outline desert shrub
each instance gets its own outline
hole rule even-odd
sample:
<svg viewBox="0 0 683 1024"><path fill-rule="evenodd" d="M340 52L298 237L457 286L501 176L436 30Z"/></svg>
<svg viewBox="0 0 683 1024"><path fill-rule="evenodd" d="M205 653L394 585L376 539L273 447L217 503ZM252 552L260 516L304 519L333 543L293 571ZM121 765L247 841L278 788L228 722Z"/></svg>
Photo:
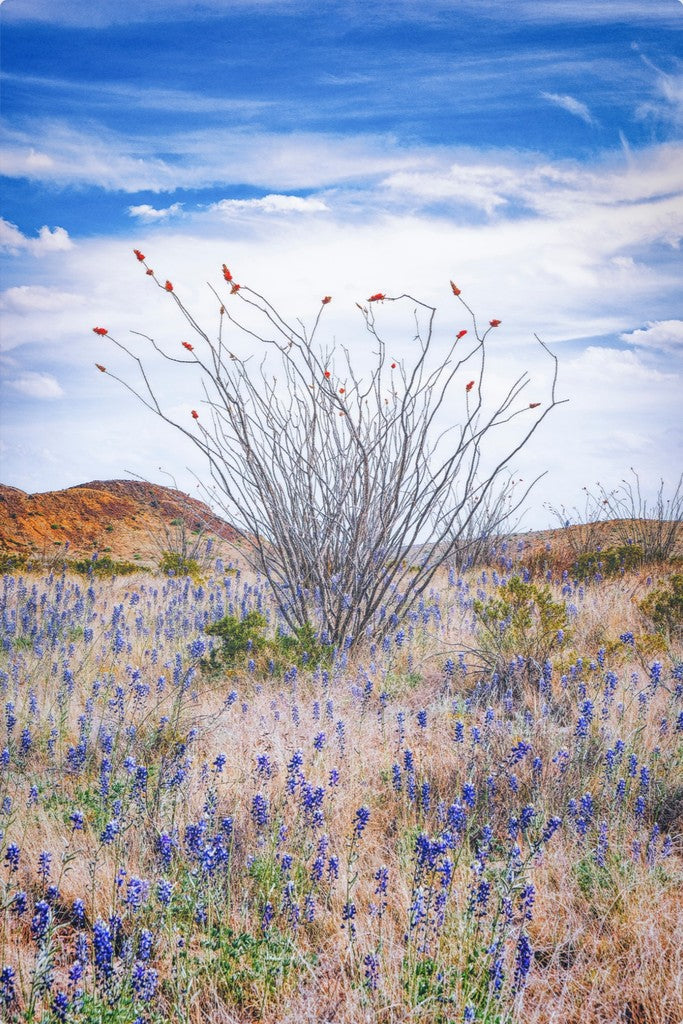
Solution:
<svg viewBox="0 0 683 1024"><path fill-rule="evenodd" d="M573 575L580 580L589 580L599 575L605 577L614 576L629 570L635 569L642 565L644 560L643 550L639 545L626 544L619 546L613 546L602 550L587 552L579 556L573 567Z"/></svg>
<svg viewBox="0 0 683 1024"><path fill-rule="evenodd" d="M233 615L228 615L206 627L205 631L208 635L218 637L221 646L211 651L204 665L210 669L231 669L244 666L247 661L252 661L254 670L282 671L295 664L299 666L313 666L330 661L333 653L331 646L321 642L309 625L298 627L289 634L278 632L273 636L267 636L267 620L258 612L250 611L241 619Z"/></svg>
<svg viewBox="0 0 683 1024"><path fill-rule="evenodd" d="M107 555L96 558L73 560L68 563L68 568L81 575L93 575L98 578L111 578L115 576L123 576L132 574L140 571L140 567L133 562L125 560L115 560Z"/></svg>
<svg viewBox="0 0 683 1024"><path fill-rule="evenodd" d="M476 599L473 604L477 631L478 653L491 673L495 673L500 682L509 683L512 677L519 678L519 671L510 665L515 659L522 658L527 672L540 670L554 650L569 639L567 610L563 603L554 601L549 588L524 581L519 576L513 576L499 587L497 594L484 600Z"/></svg>
<svg viewBox="0 0 683 1024"><path fill-rule="evenodd" d="M657 631L672 636L678 636L683 634L683 574L676 573L671 576L668 581L659 585L638 606L645 616L650 620Z"/></svg>
<svg viewBox="0 0 683 1024"><path fill-rule="evenodd" d="M202 582L202 574L200 565L197 559L183 554L177 551L164 551L159 562L159 567L163 572L172 574L178 576L188 576L196 583Z"/></svg>
<svg viewBox="0 0 683 1024"><path fill-rule="evenodd" d="M0 574L8 574L26 568L28 560L26 555L18 553L2 550L0 553Z"/></svg>

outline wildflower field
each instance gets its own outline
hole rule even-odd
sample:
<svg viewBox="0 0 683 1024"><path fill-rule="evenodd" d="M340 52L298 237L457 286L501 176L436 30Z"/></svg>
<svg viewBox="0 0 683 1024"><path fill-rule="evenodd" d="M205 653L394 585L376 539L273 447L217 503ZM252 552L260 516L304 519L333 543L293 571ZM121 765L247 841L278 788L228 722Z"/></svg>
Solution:
<svg viewBox="0 0 683 1024"><path fill-rule="evenodd" d="M7 575L2 582L3 628L0 680L0 1016L7 1021L139 1024L226 1022L612 1022L678 1024L683 1018L683 772L683 650L671 564L576 575L552 557L529 559L524 543L507 542L484 567L444 570L405 621L387 621L382 638L331 649L324 636L284 631L264 582L242 568L218 561L202 580L145 573L107 580L64 573Z"/></svg>

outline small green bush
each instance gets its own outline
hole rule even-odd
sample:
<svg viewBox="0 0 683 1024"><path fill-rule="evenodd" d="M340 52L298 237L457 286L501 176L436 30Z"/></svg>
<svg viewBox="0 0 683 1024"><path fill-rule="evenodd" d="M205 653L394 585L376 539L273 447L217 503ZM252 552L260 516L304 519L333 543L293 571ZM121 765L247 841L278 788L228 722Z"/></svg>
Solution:
<svg viewBox="0 0 683 1024"><path fill-rule="evenodd" d="M510 682L510 662L520 655L524 659L529 670L542 666L561 641L565 642L569 639L567 610L563 603L553 601L549 588L526 582L514 575L498 589L497 595L485 601L475 599L473 606L477 628L478 652L489 670L496 673L501 682Z"/></svg>
<svg viewBox="0 0 683 1024"><path fill-rule="evenodd" d="M640 603L639 608L652 623L656 631L672 637L683 635L683 574L676 573L672 575L666 583L662 583L655 589Z"/></svg>
<svg viewBox="0 0 683 1024"><path fill-rule="evenodd" d="M251 658L259 671L266 671L272 663L276 670L281 671L295 664L301 667L329 663L333 650L327 645L322 645L311 626L299 627L290 634L279 633L272 637L266 635L267 621L259 612L251 611L242 619L228 615L206 627L206 634L220 638L220 649L214 649L204 663L208 669L231 669L244 667Z"/></svg>
<svg viewBox="0 0 683 1024"><path fill-rule="evenodd" d="M191 557L184 556L178 552L164 551L159 562L159 567L163 572L172 574L178 576L189 576L196 583L202 582L202 575L201 568L198 561Z"/></svg>
<svg viewBox="0 0 683 1024"><path fill-rule="evenodd" d="M643 549L639 545L631 544L609 547L601 551L592 551L580 555L573 567L575 577L581 580L588 580L600 573L603 577L614 576L626 571L640 567L644 561Z"/></svg>
<svg viewBox="0 0 683 1024"><path fill-rule="evenodd" d="M140 571L140 567L131 561L117 561L105 555L94 559L87 559L75 560L68 563L68 567L74 572L84 575L93 575L98 578L110 578L115 576L126 575Z"/></svg>
<svg viewBox="0 0 683 1024"><path fill-rule="evenodd" d="M19 553L13 553L3 550L0 553L0 574L9 574L15 571L26 568L27 562L27 556Z"/></svg>

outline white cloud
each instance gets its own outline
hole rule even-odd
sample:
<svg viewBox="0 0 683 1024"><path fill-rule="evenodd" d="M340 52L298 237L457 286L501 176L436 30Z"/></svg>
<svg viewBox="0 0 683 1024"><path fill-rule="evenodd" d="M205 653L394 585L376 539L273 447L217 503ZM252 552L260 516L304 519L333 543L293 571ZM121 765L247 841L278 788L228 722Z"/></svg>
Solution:
<svg viewBox="0 0 683 1024"><path fill-rule="evenodd" d="M657 351L683 354L683 320L662 320L664 321L647 322L644 328L620 334L620 339L641 349L652 349Z"/></svg>
<svg viewBox="0 0 683 1024"><path fill-rule="evenodd" d="M84 301L83 297L73 292L64 292L56 289L38 285L23 285L13 287L0 294L0 308L9 312L25 313L42 312L60 312L78 305L82 305Z"/></svg>
<svg viewBox="0 0 683 1024"><path fill-rule="evenodd" d="M583 102L569 95L544 92L540 95L547 100L582 120L589 125L595 125L596 123L587 105Z"/></svg>
<svg viewBox="0 0 683 1024"><path fill-rule="evenodd" d="M8 385L15 390L30 398L43 399L56 399L65 395L58 381L51 374L27 371L17 378L8 380Z"/></svg>
<svg viewBox="0 0 683 1024"><path fill-rule="evenodd" d="M270 194L261 198L245 200L234 200L226 199L213 204L208 208L209 212L227 213L245 211L263 212L268 214L289 213L316 213L330 210L328 205L320 199L277 194Z"/></svg>
<svg viewBox="0 0 683 1024"><path fill-rule="evenodd" d="M37 238L30 238L26 236L13 224L0 217L0 250L5 250L11 253L26 251L35 256L41 256L53 252L63 252L72 248L73 244L66 230L60 227L52 229L46 226L41 227Z"/></svg>
<svg viewBox="0 0 683 1024"><path fill-rule="evenodd" d="M138 219L146 223L150 223L168 219L181 213L183 204L179 203L175 203L166 208L158 209L146 204L134 206L129 206L128 211L129 215Z"/></svg>

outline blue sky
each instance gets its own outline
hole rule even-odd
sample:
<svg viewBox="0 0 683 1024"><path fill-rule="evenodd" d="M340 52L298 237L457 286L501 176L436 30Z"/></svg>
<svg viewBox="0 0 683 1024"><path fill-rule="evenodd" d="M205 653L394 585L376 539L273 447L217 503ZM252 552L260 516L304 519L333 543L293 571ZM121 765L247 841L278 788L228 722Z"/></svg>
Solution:
<svg viewBox="0 0 683 1024"><path fill-rule="evenodd" d="M336 296L329 332L363 346L355 302L375 291L410 292L439 307L444 336L455 327L447 280L455 277L479 313L504 320L493 359L493 389L523 365L534 371L533 331L552 344L561 361L562 390L572 401L555 414L518 463L526 476L548 468L529 521L541 523L543 502L580 504L582 484L615 483L634 465L649 485L679 476L681 462L680 374L683 339L680 239L683 234L683 81L681 0L439 0L376 2L164 1L3 0L2 167L2 481L35 492L135 472L159 481L160 465L188 487L201 466L193 450L92 368L109 353L93 343L92 325L103 323L120 338L134 328L164 340L179 330L169 304L151 290L130 252L137 245L200 313L208 307L206 280L218 284L224 260L292 316L313 317L321 294ZM178 416L197 400L162 378Z"/></svg>

